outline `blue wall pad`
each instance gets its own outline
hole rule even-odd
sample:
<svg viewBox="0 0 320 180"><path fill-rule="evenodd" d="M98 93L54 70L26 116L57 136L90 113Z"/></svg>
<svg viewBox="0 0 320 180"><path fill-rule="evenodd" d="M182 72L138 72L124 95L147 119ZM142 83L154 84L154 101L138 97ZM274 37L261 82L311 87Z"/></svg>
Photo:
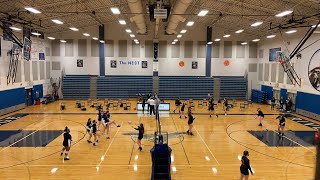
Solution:
<svg viewBox="0 0 320 180"><path fill-rule="evenodd" d="M316 114L320 115L320 110L319 106L320 102L320 95L306 93L304 92L297 92L296 103L296 109L300 109Z"/></svg>
<svg viewBox="0 0 320 180"><path fill-rule="evenodd" d="M55 139L63 133L63 131L61 130L46 130L36 131L36 132L31 130L29 131L19 131L11 130L13 131L8 130L10 131L0 131L0 147L6 147L10 145L13 145L10 147L44 147L46 146ZM18 140L23 139L20 141Z"/></svg>
<svg viewBox="0 0 320 180"><path fill-rule="evenodd" d="M273 87L271 86L262 85L261 87L261 91L263 91L267 93L266 95L268 96L266 96L267 100L271 100L273 96Z"/></svg>
<svg viewBox="0 0 320 180"><path fill-rule="evenodd" d="M263 131L247 131L268 146L274 147L275 146L289 146L293 147L302 145L303 146L314 146L316 141L314 136L316 131L284 131L285 137L280 137L275 131L271 130L265 130Z"/></svg>
<svg viewBox="0 0 320 180"><path fill-rule="evenodd" d="M0 98L1 100L0 105L0 109L3 109L11 107L22 104L26 103L25 102L25 89L23 88L18 88L16 89L7 90L3 91L0 91Z"/></svg>
<svg viewBox="0 0 320 180"><path fill-rule="evenodd" d="M2 119L0 119L0 126L7 124L11 122L19 119L28 115L29 114L18 113L20 114L15 114Z"/></svg>
<svg viewBox="0 0 320 180"><path fill-rule="evenodd" d="M286 100L288 98L287 95L287 89L280 89L280 97L283 97L283 100Z"/></svg>
<svg viewBox="0 0 320 180"><path fill-rule="evenodd" d="M35 99L33 100L37 100L36 95L37 90L39 93L39 97L37 98L43 98L43 85L41 84L39 85L37 85L33 86L33 96Z"/></svg>

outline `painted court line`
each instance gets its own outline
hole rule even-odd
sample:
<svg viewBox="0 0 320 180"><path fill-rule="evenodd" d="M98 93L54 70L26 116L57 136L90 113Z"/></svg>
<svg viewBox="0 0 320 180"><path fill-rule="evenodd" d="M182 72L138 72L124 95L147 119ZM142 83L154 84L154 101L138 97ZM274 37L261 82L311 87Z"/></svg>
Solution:
<svg viewBox="0 0 320 180"><path fill-rule="evenodd" d="M100 158L100 163L95 167L99 168L99 165L100 167L103 160L104 162L104 158L108 152L115 139L116 136L121 128L122 128L123 123L122 121L121 125L120 129L119 127L115 135L114 134L114 138L112 138L112 141L110 143L103 156L103 158Z"/></svg>
<svg viewBox="0 0 320 180"><path fill-rule="evenodd" d="M195 126L194 128L202 141L210 153L217 163L219 166L220 164L212 152L208 146L205 142L201 135L199 133L197 129L196 128Z"/></svg>
<svg viewBox="0 0 320 180"><path fill-rule="evenodd" d="M315 154L317 153L308 148L293 140L285 136L283 136L283 137L296 144L300 146L313 153ZM277 134L279 134L277 131L273 130L271 130Z"/></svg>

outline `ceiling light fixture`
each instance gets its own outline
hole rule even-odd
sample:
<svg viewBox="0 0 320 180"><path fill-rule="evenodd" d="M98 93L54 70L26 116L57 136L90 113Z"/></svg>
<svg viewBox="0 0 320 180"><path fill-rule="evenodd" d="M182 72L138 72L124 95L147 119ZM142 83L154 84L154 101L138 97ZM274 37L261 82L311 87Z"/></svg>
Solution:
<svg viewBox="0 0 320 180"><path fill-rule="evenodd" d="M223 37L227 38L231 36L230 34L227 34L223 36Z"/></svg>
<svg viewBox="0 0 320 180"><path fill-rule="evenodd" d="M183 34L187 32L188 31L184 29L179 32Z"/></svg>
<svg viewBox="0 0 320 180"><path fill-rule="evenodd" d="M260 39L259 39L255 39L251 41L256 42L260 41Z"/></svg>
<svg viewBox="0 0 320 180"><path fill-rule="evenodd" d="M98 38L96 37L91 38L94 40L98 40Z"/></svg>
<svg viewBox="0 0 320 180"><path fill-rule="evenodd" d="M115 7L111 7L113 8L110 8L113 14L120 14L120 12L119 8Z"/></svg>
<svg viewBox="0 0 320 180"><path fill-rule="evenodd" d="M292 13L294 11L290 10L285 10L287 11L284 11L274 16L279 17L283 17L288 15Z"/></svg>
<svg viewBox="0 0 320 180"><path fill-rule="evenodd" d="M35 35L36 36L40 36L41 34L37 32L32 32L31 34Z"/></svg>
<svg viewBox="0 0 320 180"><path fill-rule="evenodd" d="M297 32L297 30L291 30L286 32L287 34L291 34Z"/></svg>
<svg viewBox="0 0 320 180"><path fill-rule="evenodd" d="M213 43L214 42L210 41L207 43L208 45L213 44Z"/></svg>
<svg viewBox="0 0 320 180"><path fill-rule="evenodd" d="M105 43L105 41L103 40L98 41L101 43Z"/></svg>
<svg viewBox="0 0 320 180"><path fill-rule="evenodd" d="M201 10L198 14L198 16L206 16L209 11L207 10Z"/></svg>
<svg viewBox="0 0 320 180"><path fill-rule="evenodd" d="M134 42L138 42L138 40L136 39L134 39Z"/></svg>
<svg viewBox="0 0 320 180"><path fill-rule="evenodd" d="M54 37L48 37L48 39L52 40L56 40L55 39Z"/></svg>
<svg viewBox="0 0 320 180"><path fill-rule="evenodd" d="M172 42L173 45L177 43L176 42Z"/></svg>
<svg viewBox="0 0 320 180"><path fill-rule="evenodd" d="M247 42L243 42L240 44L244 45L247 45Z"/></svg>
<svg viewBox="0 0 320 180"><path fill-rule="evenodd" d="M68 42L64 40L60 40L60 42L64 43Z"/></svg>
<svg viewBox="0 0 320 180"><path fill-rule="evenodd" d="M40 11L34 8L30 7L25 7L26 10L33 13L37 14L42 13Z"/></svg>
<svg viewBox="0 0 320 180"><path fill-rule="evenodd" d="M89 36L91 35L87 33L83 33L83 35L88 37Z"/></svg>
<svg viewBox="0 0 320 180"><path fill-rule="evenodd" d="M235 32L236 33L238 34L243 32L245 30L242 29Z"/></svg>
<svg viewBox="0 0 320 180"><path fill-rule="evenodd" d="M222 39L215 39L214 41L218 42L219 41Z"/></svg>
<svg viewBox="0 0 320 180"><path fill-rule="evenodd" d="M139 44L139 41L136 41L138 42L134 42L137 44Z"/></svg>
<svg viewBox="0 0 320 180"><path fill-rule="evenodd" d="M16 27L10 26L12 27L8 27L11 29L17 31L21 31L21 29Z"/></svg>
<svg viewBox="0 0 320 180"><path fill-rule="evenodd" d="M259 26L264 23L260 21L259 21L254 23L250 26L255 27Z"/></svg>
<svg viewBox="0 0 320 180"><path fill-rule="evenodd" d="M177 34L177 38L181 38L182 36L180 33L178 36Z"/></svg>
<svg viewBox="0 0 320 180"><path fill-rule="evenodd" d="M130 37L134 38L136 36L134 34L130 34Z"/></svg>
<svg viewBox="0 0 320 180"><path fill-rule="evenodd" d="M132 33L131 29L126 29L125 31L128 33Z"/></svg>
<svg viewBox="0 0 320 180"><path fill-rule="evenodd" d="M270 35L266 37L268 38L268 39L276 37L276 35Z"/></svg>
<svg viewBox="0 0 320 180"><path fill-rule="evenodd" d="M121 25L125 25L126 24L125 20L119 20L119 22Z"/></svg>
<svg viewBox="0 0 320 180"><path fill-rule="evenodd" d="M73 31L78 31L80 30L74 27L70 27L69 29Z"/></svg>
<svg viewBox="0 0 320 180"><path fill-rule="evenodd" d="M194 21L189 21L189 23L188 21L186 25L189 26L193 26L194 25Z"/></svg>
<svg viewBox="0 0 320 180"><path fill-rule="evenodd" d="M52 20L52 21L57 24L63 24L63 22L59 20L55 19Z"/></svg>
<svg viewBox="0 0 320 180"><path fill-rule="evenodd" d="M178 39L174 39L174 42L178 42Z"/></svg>

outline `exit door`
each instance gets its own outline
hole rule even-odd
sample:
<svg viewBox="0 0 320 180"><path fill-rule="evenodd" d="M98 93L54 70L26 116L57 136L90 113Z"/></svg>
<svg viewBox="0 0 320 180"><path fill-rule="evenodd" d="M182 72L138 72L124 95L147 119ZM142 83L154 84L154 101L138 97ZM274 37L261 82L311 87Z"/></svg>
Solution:
<svg viewBox="0 0 320 180"><path fill-rule="evenodd" d="M25 89L25 100L26 106L29 106L33 105L33 89Z"/></svg>

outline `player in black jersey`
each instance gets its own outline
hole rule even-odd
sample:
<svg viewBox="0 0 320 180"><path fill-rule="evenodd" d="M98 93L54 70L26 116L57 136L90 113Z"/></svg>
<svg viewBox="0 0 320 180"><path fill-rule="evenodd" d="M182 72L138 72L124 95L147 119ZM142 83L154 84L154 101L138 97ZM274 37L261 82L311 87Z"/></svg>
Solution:
<svg viewBox="0 0 320 180"><path fill-rule="evenodd" d="M183 103L182 104L180 111L180 120L182 115L183 116L185 117L186 120L187 116L185 114L184 110L186 105L187 104Z"/></svg>
<svg viewBox="0 0 320 180"><path fill-rule="evenodd" d="M228 105L228 101L225 97L223 103L223 107L225 114L226 115L227 115Z"/></svg>
<svg viewBox="0 0 320 180"><path fill-rule="evenodd" d="M93 121L92 126L92 133L94 137L94 141L93 146L96 146L98 143L99 137L100 137L98 133L96 132L98 131L97 127L97 123L94 119Z"/></svg>
<svg viewBox="0 0 320 180"><path fill-rule="evenodd" d="M86 125L86 128L89 135L89 138L87 140L88 143L93 143L91 142L92 132L92 123L91 118L89 118Z"/></svg>
<svg viewBox="0 0 320 180"><path fill-rule="evenodd" d="M178 109L180 114L180 107L181 103L180 98L179 96L175 101L176 108L175 109L173 112L174 114L177 109Z"/></svg>
<svg viewBox="0 0 320 180"><path fill-rule="evenodd" d="M284 132L285 122L286 121L284 116L282 115L279 116L275 119L279 119L278 131L280 136L284 136Z"/></svg>
<svg viewBox="0 0 320 180"><path fill-rule="evenodd" d="M250 162L248 158L249 154L249 152L248 151L244 151L243 154L241 161L240 172L241 173L240 176L240 180L244 180L242 179L248 180L249 176L249 170L253 176L253 173L250 166Z"/></svg>
<svg viewBox="0 0 320 180"><path fill-rule="evenodd" d="M210 118L212 115L212 110L214 113L214 105L216 105L214 102L214 100L212 96L211 95L208 101L209 102L208 109L210 112ZM218 116L215 112L216 117L218 117Z"/></svg>
<svg viewBox="0 0 320 180"><path fill-rule="evenodd" d="M61 157L64 153L64 160L69 160L69 156L68 156L71 146L72 136L70 134L70 129L67 127L65 127L64 133L63 135L64 139L62 145L63 143L63 148L61 152Z"/></svg>
<svg viewBox="0 0 320 180"><path fill-rule="evenodd" d="M259 126L262 126L262 121L264 118L264 114L259 107L258 110L257 108L258 113L256 118L258 118L260 123L259 122Z"/></svg>
<svg viewBox="0 0 320 180"><path fill-rule="evenodd" d="M102 119L102 111L100 110L98 110L98 114L96 119L98 122L98 129L100 127ZM108 111L108 108L107 109Z"/></svg>
<svg viewBox="0 0 320 180"><path fill-rule="evenodd" d="M132 127L139 132L138 133L137 143L139 147L138 149L141 151L142 151L142 145L141 140L143 139L144 131L144 127L142 123L140 125L135 128L136 127Z"/></svg>
<svg viewBox="0 0 320 180"><path fill-rule="evenodd" d="M188 109L188 124L189 128L187 132L188 135L193 135L192 131L193 127L193 122L195 119L192 114L192 111L190 106Z"/></svg>
<svg viewBox="0 0 320 180"><path fill-rule="evenodd" d="M102 123L104 127L103 133L104 132L105 134L107 139L110 139L109 134L110 127L113 123L114 124L118 127L120 127L120 125L117 125L115 121L110 119L111 116L108 110L102 115Z"/></svg>

